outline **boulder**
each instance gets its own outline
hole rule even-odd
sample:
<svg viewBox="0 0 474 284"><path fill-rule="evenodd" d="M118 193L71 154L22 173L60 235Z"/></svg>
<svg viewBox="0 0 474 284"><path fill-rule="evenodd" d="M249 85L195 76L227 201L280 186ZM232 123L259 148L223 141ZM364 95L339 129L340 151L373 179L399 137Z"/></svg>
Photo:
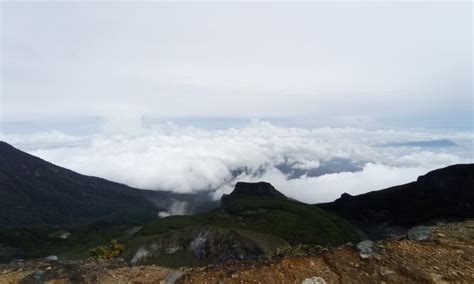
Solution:
<svg viewBox="0 0 474 284"><path fill-rule="evenodd" d="M373 255L373 242L369 240L365 240L360 242L356 245L356 247L359 251L360 256L363 260L364 259L368 258Z"/></svg>
<svg viewBox="0 0 474 284"><path fill-rule="evenodd" d="M409 240L420 241L427 240L430 236L432 232L432 228L427 226L417 226L415 227L414 227L408 231L408 238Z"/></svg>

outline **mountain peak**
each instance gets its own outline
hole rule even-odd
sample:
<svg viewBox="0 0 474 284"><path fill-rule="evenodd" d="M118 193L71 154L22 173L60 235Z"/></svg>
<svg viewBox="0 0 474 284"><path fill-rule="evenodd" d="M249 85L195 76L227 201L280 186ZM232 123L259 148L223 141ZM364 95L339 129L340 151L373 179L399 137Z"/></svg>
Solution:
<svg viewBox="0 0 474 284"><path fill-rule="evenodd" d="M245 182L238 182L235 187L231 194L224 194L221 199L221 205L228 204L238 199L250 197L257 197L279 199L287 199L287 197L283 194L274 188L270 183L264 182L251 183Z"/></svg>

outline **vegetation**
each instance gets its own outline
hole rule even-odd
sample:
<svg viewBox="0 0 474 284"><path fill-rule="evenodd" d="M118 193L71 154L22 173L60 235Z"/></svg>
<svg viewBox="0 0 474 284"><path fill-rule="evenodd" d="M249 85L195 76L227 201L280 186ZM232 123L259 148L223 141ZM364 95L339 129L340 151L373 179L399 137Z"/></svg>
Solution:
<svg viewBox="0 0 474 284"><path fill-rule="evenodd" d="M303 254L315 252L322 248L358 240L359 236L352 226L345 221L317 207L291 200L260 197L244 197L235 200L218 209L205 213L183 216L172 216L147 222L140 231L133 234L126 233L132 226L105 222L70 228L60 228L71 233L67 239L52 238L51 234L58 231L58 228L0 229L0 243L10 247L21 248L26 258L42 257L53 254L62 257L76 259L91 256L107 259L120 256L130 259L141 246L169 238L179 238L195 228L211 228L215 231L222 229L218 235L225 242L227 234L238 233L240 240L247 240L264 251L267 256L276 255ZM191 264L195 260L188 252L182 251L174 255L163 255L158 262L171 265ZM112 239L117 242L105 246Z"/></svg>
<svg viewBox="0 0 474 284"><path fill-rule="evenodd" d="M122 243L126 242L129 237L125 231L131 227L123 226L115 226L108 223L96 223L96 224L65 229L72 233L67 239L63 239L51 237L58 230L51 228L6 229L0 230L0 243L6 246L16 248L21 248L23 252L19 257L26 258L31 258L44 257L50 255L55 255L62 257L73 259L79 259L89 257L89 250L92 248L108 242L112 239L115 239Z"/></svg>
<svg viewBox="0 0 474 284"><path fill-rule="evenodd" d="M350 241L355 241L359 239L358 233L345 221L317 207L290 200L279 200L263 198L244 198L235 201L217 210L191 216L172 216L167 218L156 220L146 225L141 231L140 235L154 235L195 226L217 226L227 228L239 229L272 235L285 240L292 245L303 244L315 244L326 246L341 244Z"/></svg>
<svg viewBox="0 0 474 284"><path fill-rule="evenodd" d="M101 259L109 259L116 258L122 254L125 249L125 245L121 244L120 244L114 239L112 240L111 240L109 244L105 245L99 246L90 250L90 256L94 258Z"/></svg>

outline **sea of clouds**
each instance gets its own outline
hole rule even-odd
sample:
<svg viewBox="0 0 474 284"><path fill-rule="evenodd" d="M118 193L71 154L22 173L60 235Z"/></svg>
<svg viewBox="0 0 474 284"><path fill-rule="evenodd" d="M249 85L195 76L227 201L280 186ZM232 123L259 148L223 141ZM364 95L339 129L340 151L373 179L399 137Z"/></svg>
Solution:
<svg viewBox="0 0 474 284"><path fill-rule="evenodd" d="M104 133L85 136L72 136L57 131L29 134L3 134L1 139L23 150L53 163L87 175L98 176L139 188L186 192L209 191L210 196L217 199L224 193L229 193L237 181L268 181L286 195L301 201L312 203L331 201L337 198L343 193L358 194L412 181L431 170L457 163L472 163L474 159L473 148L474 134L469 132L446 130L368 130L352 128L321 128L309 129L277 126L265 121L253 121L244 127L221 129L208 129L165 123L155 125L127 134ZM403 146L395 143L441 140L449 140L456 145L443 147Z"/></svg>

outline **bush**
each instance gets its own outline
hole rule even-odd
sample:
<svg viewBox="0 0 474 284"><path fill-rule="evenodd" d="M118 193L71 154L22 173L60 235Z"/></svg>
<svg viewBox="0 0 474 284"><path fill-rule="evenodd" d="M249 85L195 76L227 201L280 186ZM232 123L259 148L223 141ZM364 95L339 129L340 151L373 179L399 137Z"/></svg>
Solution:
<svg viewBox="0 0 474 284"><path fill-rule="evenodd" d="M295 256L314 255L319 253L324 250L324 247L317 245L299 244L294 246L288 245L280 247L277 250L277 255L282 257Z"/></svg>
<svg viewBox="0 0 474 284"><path fill-rule="evenodd" d="M90 250L89 252L91 257L99 259L110 259L118 257L123 251L124 251L125 247L123 244L119 244L115 239L110 241L111 242L107 245L99 246Z"/></svg>

